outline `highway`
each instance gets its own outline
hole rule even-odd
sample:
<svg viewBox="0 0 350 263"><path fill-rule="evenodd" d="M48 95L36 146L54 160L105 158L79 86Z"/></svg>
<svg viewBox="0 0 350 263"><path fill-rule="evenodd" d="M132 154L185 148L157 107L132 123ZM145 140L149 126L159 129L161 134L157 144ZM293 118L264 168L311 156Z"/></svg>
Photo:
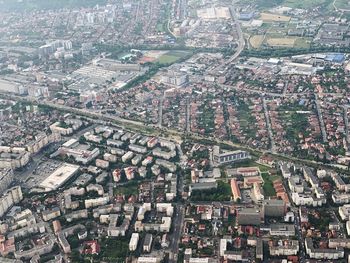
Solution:
<svg viewBox="0 0 350 263"><path fill-rule="evenodd" d="M235 24L236 29L238 34L238 39L237 44L238 44L236 52L232 55L232 56L226 63L226 65L233 63L240 55L243 50L244 50L245 46L245 41L241 27L238 21L238 17L236 12L232 6L230 8L231 15L233 20Z"/></svg>

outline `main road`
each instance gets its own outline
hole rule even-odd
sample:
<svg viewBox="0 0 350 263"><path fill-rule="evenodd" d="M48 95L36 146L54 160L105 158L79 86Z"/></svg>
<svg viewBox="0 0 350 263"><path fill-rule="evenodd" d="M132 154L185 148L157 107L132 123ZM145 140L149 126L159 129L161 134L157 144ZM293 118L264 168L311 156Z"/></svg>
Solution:
<svg viewBox="0 0 350 263"><path fill-rule="evenodd" d="M43 100L38 101L30 98L7 94L0 94L0 97L20 101L30 102L42 106L46 106L55 109L79 115L94 119L98 122L101 122L115 124L130 130L136 130L145 134L157 136L161 134L176 138L181 138L186 135L187 138L195 140L205 140L215 144L225 144L229 146L257 153L257 154L272 153L269 151L254 148L227 140L220 139L206 135L206 136L194 133L188 133L169 128L164 128L160 129L153 125L148 125L139 121L135 121L122 118L121 117L94 112L84 109L75 108L64 105L59 105ZM319 162L304 159L300 159L295 157L278 153L272 154L277 158L287 159L291 161L302 163L309 165L313 165L317 164L321 166L326 166L332 168L337 168L345 170L349 169L346 165L326 164Z"/></svg>
<svg viewBox="0 0 350 263"><path fill-rule="evenodd" d="M236 12L232 6L230 8L231 15L235 25L238 36L238 40L237 43L238 45L235 53L231 56L229 60L226 61L226 65L230 64L236 60L240 55L243 50L244 50L245 46L245 41L241 27L239 22L238 21L238 17Z"/></svg>
<svg viewBox="0 0 350 263"><path fill-rule="evenodd" d="M188 133L169 128L164 128L160 129L154 125L148 125L141 122L126 119L116 116L94 112L84 109L75 108L64 105L58 105L54 103L43 100L39 101L31 98L8 94L0 94L0 97L20 101L30 102L42 106L46 106L55 109L79 115L87 117L96 120L96 122L100 122L109 123L123 127L126 129L137 131L149 135L159 136L161 134L168 136L168 137L181 138L186 135L187 139L198 140L205 140L215 144L225 144L229 146L257 153L257 154L272 153L269 151L254 148L227 140L225 140L206 135L206 136L190 132ZM287 159L291 161L302 163L309 165L313 165L317 164L321 166L325 166L333 168L337 168L345 170L349 169L346 165L326 164L319 162L304 159L300 159L295 157L278 153L272 154L277 158Z"/></svg>

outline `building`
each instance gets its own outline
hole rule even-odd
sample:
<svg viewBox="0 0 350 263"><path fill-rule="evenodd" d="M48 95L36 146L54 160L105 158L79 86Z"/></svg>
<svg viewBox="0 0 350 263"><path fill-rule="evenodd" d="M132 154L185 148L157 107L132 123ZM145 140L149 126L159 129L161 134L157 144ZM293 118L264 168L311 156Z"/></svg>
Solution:
<svg viewBox="0 0 350 263"><path fill-rule="evenodd" d="M144 223L141 221L136 221L135 226L135 231L139 232L144 231L154 231L166 233L170 232L171 225L172 219L171 221L171 217L162 217L161 222L159 223Z"/></svg>
<svg viewBox="0 0 350 263"><path fill-rule="evenodd" d="M125 218L120 226L117 226L119 215L117 214L111 214L108 216L109 224L107 231L108 236L118 237L119 236L125 236L130 224L130 219L126 218Z"/></svg>
<svg viewBox="0 0 350 263"><path fill-rule="evenodd" d="M344 257L344 248L340 247L333 249L329 248L327 249L315 248L313 242L313 241L310 237L306 237L308 238L305 238L305 244L306 254L311 258L315 259L326 260L331 259L329 260L334 260L340 259Z"/></svg>
<svg viewBox="0 0 350 263"><path fill-rule="evenodd" d="M260 225L264 220L264 215L262 210L258 208L243 208L239 210L237 210L237 221L239 225Z"/></svg>
<svg viewBox="0 0 350 263"><path fill-rule="evenodd" d="M69 147L67 147L61 146L55 153L51 154L50 158L57 157L55 156L61 155L65 155L69 157L73 157L76 161L85 165L87 164L96 158L100 153L99 149L97 148L92 149L94 150L84 150L74 147L75 148Z"/></svg>
<svg viewBox="0 0 350 263"><path fill-rule="evenodd" d="M134 155L135 154L131 151L129 151L122 156L122 160L124 163L131 159Z"/></svg>
<svg viewBox="0 0 350 263"><path fill-rule="evenodd" d="M109 162L105 160L100 159L96 159L95 164L96 162L96 167L102 168L103 169L107 169L109 166Z"/></svg>
<svg viewBox="0 0 350 263"><path fill-rule="evenodd" d="M184 73L180 72L172 71L174 70L170 70L163 74L162 73L161 79L162 83L178 87L184 86L188 81L188 75Z"/></svg>
<svg viewBox="0 0 350 263"><path fill-rule="evenodd" d="M60 141L61 139L61 135L58 133L53 133L49 135L43 132L42 132L35 136L35 140L28 143L27 148L28 152L29 152L32 154L38 153L40 150L51 143Z"/></svg>
<svg viewBox="0 0 350 263"><path fill-rule="evenodd" d="M143 154L147 153L147 149L146 147L134 144L130 144L128 147L130 151L132 151L138 153Z"/></svg>
<svg viewBox="0 0 350 263"><path fill-rule="evenodd" d="M149 257L141 256L143 257L140 257L137 259L137 263L159 263L161 262L161 258L155 257Z"/></svg>
<svg viewBox="0 0 350 263"><path fill-rule="evenodd" d="M79 231L84 230L86 231L86 229L84 225L78 224L64 229L56 234L60 245L64 252L65 253L69 253L71 252L71 248L67 238L68 237Z"/></svg>
<svg viewBox="0 0 350 263"><path fill-rule="evenodd" d="M1 146L0 147L0 168L9 168L14 169L23 167L29 163L30 159L30 153L24 148L2 146Z"/></svg>
<svg viewBox="0 0 350 263"><path fill-rule="evenodd" d="M147 233L144 239L143 247L143 251L146 252L150 253L152 249L152 246L153 238L152 234Z"/></svg>
<svg viewBox="0 0 350 263"><path fill-rule="evenodd" d="M270 227L270 235L273 236L294 236L295 234L295 228L293 224L271 224Z"/></svg>
<svg viewBox="0 0 350 263"><path fill-rule="evenodd" d="M286 239L288 240L279 240L278 242L272 241L269 242L269 251L271 256L284 256L297 255L299 251L299 241L297 240L292 240Z"/></svg>
<svg viewBox="0 0 350 263"><path fill-rule="evenodd" d="M3 195L0 198L0 217L4 216L7 211L14 205L19 203L23 198L22 191L20 186L16 186L5 191Z"/></svg>
<svg viewBox="0 0 350 263"><path fill-rule="evenodd" d="M61 216L61 212L59 207L55 207L55 208L44 210L42 213L42 217L44 221L48 221L56 218L60 216Z"/></svg>
<svg viewBox="0 0 350 263"><path fill-rule="evenodd" d="M291 174L288 164L284 162L281 162L279 166L282 174L284 178L290 178L292 174Z"/></svg>
<svg viewBox="0 0 350 263"><path fill-rule="evenodd" d="M59 188L64 184L71 178L79 172L80 166L67 163L64 163L58 168L41 183L38 188L38 192L48 192L53 191Z"/></svg>
<svg viewBox="0 0 350 263"><path fill-rule="evenodd" d="M263 260L263 241L260 237L258 240L257 238L256 245L256 258L260 260Z"/></svg>
<svg viewBox="0 0 350 263"><path fill-rule="evenodd" d="M2 168L4 169L0 169L0 194L1 194L6 190L7 190L11 183L12 183L13 179L13 170L9 168Z"/></svg>
<svg viewBox="0 0 350 263"><path fill-rule="evenodd" d="M110 200L109 196L110 195L106 194L101 197L99 197L92 199L87 199L84 201L85 205L85 208L98 207L96 206L106 205Z"/></svg>
<svg viewBox="0 0 350 263"><path fill-rule="evenodd" d="M231 182L231 189L233 197L234 202L241 201L242 197L241 198L241 193L238 185L236 179L232 179Z"/></svg>
<svg viewBox="0 0 350 263"><path fill-rule="evenodd" d="M2 79L0 79L0 92L11 93L13 93L19 95L23 95L27 93L27 88L22 85L18 83L12 82Z"/></svg>
<svg viewBox="0 0 350 263"><path fill-rule="evenodd" d="M51 252L55 244L55 241L50 236L46 236L46 238L42 238L40 244L34 245L31 249L27 250L21 250L14 252L14 254L15 258L20 259L30 259L36 255L43 255L48 253Z"/></svg>
<svg viewBox="0 0 350 263"><path fill-rule="evenodd" d="M276 199L272 199L270 200L264 200L263 203L264 215L268 217L284 217L286 213L287 209L286 204L283 200Z"/></svg>
<svg viewBox="0 0 350 263"><path fill-rule="evenodd" d="M347 205L344 205L338 208L338 211L340 216L343 221L347 221L350 220L350 204L345 204Z"/></svg>
<svg viewBox="0 0 350 263"><path fill-rule="evenodd" d="M139 240L139 233L133 233L130 240L129 245L129 250L131 251L135 251L137 248Z"/></svg>
<svg viewBox="0 0 350 263"><path fill-rule="evenodd" d="M220 153L220 148L217 146L215 146L213 152L213 159L216 164L224 164L239 161L245 160L250 158L250 154L248 152L239 150Z"/></svg>
<svg viewBox="0 0 350 263"><path fill-rule="evenodd" d="M70 213L65 215L65 217L67 221L67 222L71 222L75 220L84 219L88 218L88 210L86 209L82 209L80 210L76 210Z"/></svg>
<svg viewBox="0 0 350 263"><path fill-rule="evenodd" d="M296 206L306 206L319 207L324 205L325 203L326 205L327 200L325 197L321 198L318 198L314 196L309 194L299 193L293 192L292 195L292 199Z"/></svg>
<svg viewBox="0 0 350 263"><path fill-rule="evenodd" d="M100 246L96 240L93 240L89 241L85 241L83 244L84 247L83 254L94 255L98 255L100 252Z"/></svg>
<svg viewBox="0 0 350 263"><path fill-rule="evenodd" d="M167 160L157 159L156 162L156 164L170 171L171 172L175 172L177 170L177 166L173 162L165 161Z"/></svg>

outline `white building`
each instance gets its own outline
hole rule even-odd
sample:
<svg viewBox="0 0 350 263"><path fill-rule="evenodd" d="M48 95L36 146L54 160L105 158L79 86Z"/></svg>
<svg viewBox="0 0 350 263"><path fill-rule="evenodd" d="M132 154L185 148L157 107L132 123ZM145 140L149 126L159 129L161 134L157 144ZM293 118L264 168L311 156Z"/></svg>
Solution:
<svg viewBox="0 0 350 263"><path fill-rule="evenodd" d="M129 250L131 251L135 251L137 248L139 240L139 233L133 233L130 240L129 245Z"/></svg>

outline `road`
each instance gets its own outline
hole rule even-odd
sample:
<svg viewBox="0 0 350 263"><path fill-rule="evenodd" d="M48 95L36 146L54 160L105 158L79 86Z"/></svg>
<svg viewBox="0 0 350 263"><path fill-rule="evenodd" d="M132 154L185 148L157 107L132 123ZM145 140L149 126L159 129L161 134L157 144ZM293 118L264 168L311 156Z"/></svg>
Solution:
<svg viewBox="0 0 350 263"><path fill-rule="evenodd" d="M315 96L315 101L317 113L321 130L323 141L324 143L328 143L326 130L324 122L321 108L320 103L318 99L318 97L316 93Z"/></svg>
<svg viewBox="0 0 350 263"><path fill-rule="evenodd" d="M181 138L185 135L190 139L195 140L205 140L210 141L215 144L225 144L229 146L239 148L259 154L272 153L269 151L254 148L227 140L215 138L215 137L206 135L206 136L194 133L184 134L186 133L170 128L164 128L160 129L155 126L147 125L141 122L126 119L116 116L103 114L89 111L90 110L75 108L63 105L58 105L51 102L43 101L45 100L38 101L25 97L6 94L0 94L0 97L4 97L8 99L31 102L41 106L47 106L59 110L87 117L92 119L98 123L118 125L126 129L133 130L142 131L144 134L157 136L162 133L165 136L177 138ZM302 163L308 165L313 165L317 164L323 167L334 168L334 167L345 170L349 169L346 165L329 164L325 164L321 162L312 161L278 153L272 154L276 158L281 158L289 160L289 161Z"/></svg>
<svg viewBox="0 0 350 263"><path fill-rule="evenodd" d="M239 22L238 21L238 17L236 12L232 6L231 5L230 10L232 18L235 23L236 30L238 35L237 47L236 51L226 63L227 65L232 63L238 58L245 47L245 41L241 27Z"/></svg>
<svg viewBox="0 0 350 263"><path fill-rule="evenodd" d="M240 55L241 53L244 49L246 44L240 24L238 20L238 16L232 5L230 8L231 17L234 22L234 25L236 29L237 35L238 33L238 38L236 42L237 43L237 47L235 52L229 59L225 60L223 64L221 64L218 68L218 70L222 70L226 67L233 63Z"/></svg>
<svg viewBox="0 0 350 263"><path fill-rule="evenodd" d="M164 93L163 93L159 101L159 105L158 120L158 127L160 128L162 127L163 111L164 95Z"/></svg>
<svg viewBox="0 0 350 263"><path fill-rule="evenodd" d="M182 232L183 225L185 214L185 209L184 205L180 204L176 204L175 210L176 212L173 222L173 232L171 240L170 251L169 262L173 263L177 262L177 258L179 249L179 245Z"/></svg>
<svg viewBox="0 0 350 263"><path fill-rule="evenodd" d="M303 96L309 96L312 94L308 92L302 93L285 93L287 94L280 93L268 92L260 90L249 89L245 89L239 88L236 86L227 85L223 84L217 84L218 86L223 88L224 89L228 89L240 91L244 91L251 94L254 94L262 96L269 96L275 98L297 98Z"/></svg>
<svg viewBox="0 0 350 263"><path fill-rule="evenodd" d="M288 79L285 83L285 86L284 86L282 94L285 96L287 92L289 84L289 80Z"/></svg>
<svg viewBox="0 0 350 263"><path fill-rule="evenodd" d="M272 153L276 153L276 148L273 133L270 120L269 114L267 106L266 100L263 96L262 101L263 99L263 105L264 111L266 122L267 127L270 141L270 148Z"/></svg>
<svg viewBox="0 0 350 263"><path fill-rule="evenodd" d="M187 98L186 101L186 132L189 133L191 132L190 115L191 113L191 103L190 105L191 98Z"/></svg>
<svg viewBox="0 0 350 263"><path fill-rule="evenodd" d="M347 147L347 151L349 151L350 146L349 129L349 124L348 111L349 107L350 106L346 105L344 107L344 119L345 127L346 137Z"/></svg>

